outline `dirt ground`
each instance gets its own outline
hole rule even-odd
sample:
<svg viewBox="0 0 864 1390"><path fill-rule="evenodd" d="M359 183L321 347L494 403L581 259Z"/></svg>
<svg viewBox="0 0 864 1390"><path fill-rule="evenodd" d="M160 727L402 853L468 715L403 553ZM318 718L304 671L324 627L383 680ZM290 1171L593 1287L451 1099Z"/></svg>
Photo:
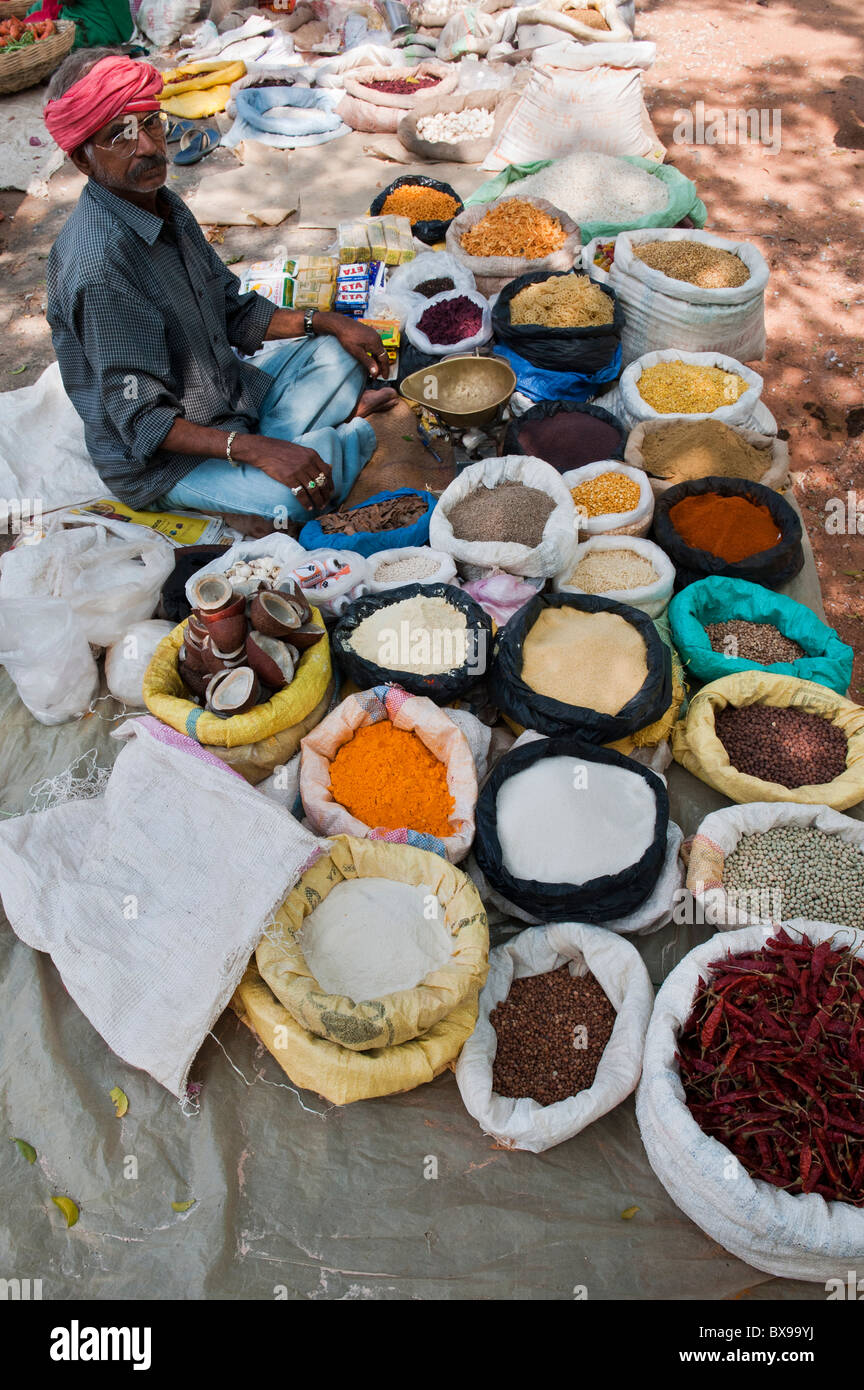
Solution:
<svg viewBox="0 0 864 1390"><path fill-rule="evenodd" d="M753 365L765 378L764 399L789 440L795 488L815 550L828 618L857 653L851 697L864 700L864 316L864 178L864 29L858 0L755 0L643 0L637 7L637 37L657 42L658 59L646 78L646 98L671 162L695 181L708 208L708 229L753 240L773 270L767 296L768 358ZM83 182L68 164L50 180L48 200L0 191L0 390L30 384L53 357L44 312L44 260ZM683 111L691 111L703 101L709 123L712 111L764 110L768 143L699 145L675 140ZM252 256L270 232L243 229L230 232L219 249L225 257ZM858 494L851 531L836 534L826 528L826 503ZM203 166L193 166L170 184L181 194L197 184ZM234 163L227 151L217 151L203 168ZM779 114L780 149L772 149Z"/></svg>

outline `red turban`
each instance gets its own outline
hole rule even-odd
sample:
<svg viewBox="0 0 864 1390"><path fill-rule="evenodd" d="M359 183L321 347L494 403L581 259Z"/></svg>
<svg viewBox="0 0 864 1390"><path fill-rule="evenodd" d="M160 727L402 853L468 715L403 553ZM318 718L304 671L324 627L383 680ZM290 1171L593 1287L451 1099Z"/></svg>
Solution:
<svg viewBox="0 0 864 1390"><path fill-rule="evenodd" d="M158 110L159 104L156 95L164 85L162 75L153 65L124 56L110 56L100 60L58 99L48 101L44 109L44 120L49 132L59 146L67 153L81 145L91 136L116 117L124 114Z"/></svg>

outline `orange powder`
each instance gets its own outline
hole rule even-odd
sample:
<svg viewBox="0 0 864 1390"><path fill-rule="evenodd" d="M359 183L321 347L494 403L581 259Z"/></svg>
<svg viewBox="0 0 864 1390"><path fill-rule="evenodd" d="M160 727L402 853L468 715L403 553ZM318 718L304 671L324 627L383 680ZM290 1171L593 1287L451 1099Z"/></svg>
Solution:
<svg viewBox="0 0 864 1390"><path fill-rule="evenodd" d="M396 729L388 719L360 729L339 750L332 762L330 790L335 800L360 821L371 828L397 829L406 828L443 838L455 832L456 827L449 822L455 804L448 790L446 768L413 731Z"/></svg>
<svg viewBox="0 0 864 1390"><path fill-rule="evenodd" d="M736 563L775 546L782 539L777 524L766 506L754 503L741 496L727 496L709 492L686 497L669 509L669 519L681 537L688 545L708 552L730 563Z"/></svg>

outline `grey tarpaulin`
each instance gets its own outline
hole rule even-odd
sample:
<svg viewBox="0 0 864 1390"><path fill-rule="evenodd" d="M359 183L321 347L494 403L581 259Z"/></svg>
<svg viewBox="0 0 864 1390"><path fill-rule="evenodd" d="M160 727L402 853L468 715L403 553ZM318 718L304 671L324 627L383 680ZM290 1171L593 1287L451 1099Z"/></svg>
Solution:
<svg viewBox="0 0 864 1390"><path fill-rule="evenodd" d="M6 1198L0 1218L0 1277L42 1278L44 1299L357 1298L388 1299L571 1299L582 1285L589 1299L723 1299L747 1289L751 1298L825 1298L822 1286L770 1279L717 1247L676 1208L648 1167L630 1100L569 1142L540 1155L500 1151L465 1112L451 1072L409 1094L334 1109L311 1093L294 1093L275 1061L229 1011L221 1017L192 1070L201 1087L198 1113L185 1116L169 1093L113 1056L66 994L50 960L18 942L3 917L0 932L3 1019L0 1066L6 1140L0 1144L0 1181ZM100 765L110 768L119 746L107 736L120 707L108 699L78 723L46 729L30 719L5 673L0 674L0 743L4 814L32 809L31 787L94 748ZM669 773L672 815L690 835L704 815L727 802L675 765ZM670 926L636 942L656 984L708 930ZM822 613L815 567L808 549L807 566L789 591ZM50 1197L70 1195L81 1208L80 1222L69 1231ZM108 1092L117 1085L128 1095L129 1114L117 1120ZM9 1138L26 1138L39 1154L29 1166ZM174 1213L170 1203L196 1199L188 1213ZM622 1221L621 1212L638 1206L634 1219Z"/></svg>

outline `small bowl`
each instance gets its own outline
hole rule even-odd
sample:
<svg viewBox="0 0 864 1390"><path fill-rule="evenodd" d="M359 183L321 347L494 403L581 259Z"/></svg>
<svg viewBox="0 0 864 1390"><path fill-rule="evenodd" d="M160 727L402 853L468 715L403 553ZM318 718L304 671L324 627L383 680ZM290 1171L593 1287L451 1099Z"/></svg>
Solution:
<svg viewBox="0 0 864 1390"><path fill-rule="evenodd" d="M411 374L403 380L400 390L406 399L436 414L444 423L464 429L488 423L510 398L518 382L512 368L500 358L463 355L448 358Z"/></svg>
<svg viewBox="0 0 864 1390"><path fill-rule="evenodd" d="M193 611L189 615L184 633L184 642L187 647L193 647L200 649L207 645L209 638L209 629Z"/></svg>
<svg viewBox="0 0 864 1390"><path fill-rule="evenodd" d="M247 641L247 660L249 665L264 684L275 691L285 688L293 679L299 659L299 655L293 646L279 639L268 637L262 634L250 635Z"/></svg>
<svg viewBox="0 0 864 1390"><path fill-rule="evenodd" d="M232 598L230 603L217 610L196 610L196 615L209 632L212 623L221 621L227 618L245 614L246 600L243 595L235 595L232 590Z"/></svg>
<svg viewBox="0 0 864 1390"><path fill-rule="evenodd" d="M184 641L178 653L178 665L182 664L189 670L202 673L208 670L206 663L205 654L209 648L209 641L201 648Z"/></svg>

